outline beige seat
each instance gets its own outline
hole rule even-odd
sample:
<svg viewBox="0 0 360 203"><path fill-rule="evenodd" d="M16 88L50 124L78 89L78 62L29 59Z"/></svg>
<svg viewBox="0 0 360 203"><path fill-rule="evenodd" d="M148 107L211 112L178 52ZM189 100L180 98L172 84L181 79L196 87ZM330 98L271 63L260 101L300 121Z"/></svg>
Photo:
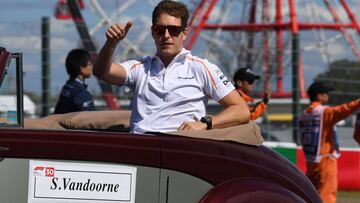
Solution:
<svg viewBox="0 0 360 203"><path fill-rule="evenodd" d="M129 129L130 125L129 123L130 119L130 111L119 110L117 111L110 110L106 111L93 111L75 112L64 114L55 114L39 119L25 119L24 124L24 128L29 129L83 129L110 130L108 129L122 131L125 129ZM253 145L257 146L261 145L264 141L261 135L260 129L252 120L246 124L220 129L204 130L191 130L167 132L166 134L189 137L225 141L233 141L245 144Z"/></svg>
<svg viewBox="0 0 360 203"><path fill-rule="evenodd" d="M203 130L199 131L195 130L189 130L169 132L166 134L171 134L189 137L198 138L217 140L224 141L234 141L240 143L259 146L264 142L259 126L255 122L251 121L249 123L220 129Z"/></svg>
<svg viewBox="0 0 360 203"><path fill-rule="evenodd" d="M32 119L28 118L24 119L24 128L27 129L128 129L130 125L129 123L130 117L130 111L117 111L91 111L75 112L63 114L58 114L50 115L46 117L38 119Z"/></svg>

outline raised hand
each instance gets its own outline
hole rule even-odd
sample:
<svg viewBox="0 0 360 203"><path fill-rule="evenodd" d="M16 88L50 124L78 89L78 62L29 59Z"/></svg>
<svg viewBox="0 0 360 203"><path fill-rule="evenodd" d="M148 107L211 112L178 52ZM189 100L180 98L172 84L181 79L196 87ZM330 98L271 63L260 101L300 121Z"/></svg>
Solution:
<svg viewBox="0 0 360 203"><path fill-rule="evenodd" d="M118 42L125 38L129 30L133 23L130 20L125 26L121 24L114 24L109 27L105 35L106 35L106 37L109 41L117 43Z"/></svg>
<svg viewBox="0 0 360 203"><path fill-rule="evenodd" d="M271 84L269 83L265 86L263 96L263 101L267 104L271 96L271 90L272 92Z"/></svg>

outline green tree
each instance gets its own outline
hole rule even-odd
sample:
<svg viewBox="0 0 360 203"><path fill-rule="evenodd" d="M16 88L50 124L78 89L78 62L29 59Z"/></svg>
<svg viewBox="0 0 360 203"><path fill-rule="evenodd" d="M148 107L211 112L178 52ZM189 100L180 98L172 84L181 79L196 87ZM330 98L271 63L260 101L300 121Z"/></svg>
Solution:
<svg viewBox="0 0 360 203"><path fill-rule="evenodd" d="M348 102L355 99L360 98L360 62L356 61L350 61L346 59L335 61L330 64L328 69L324 72L316 76L315 81L320 81L328 83L330 87L331 85L336 90L330 93L330 99L329 103L334 104L339 104L343 103Z"/></svg>

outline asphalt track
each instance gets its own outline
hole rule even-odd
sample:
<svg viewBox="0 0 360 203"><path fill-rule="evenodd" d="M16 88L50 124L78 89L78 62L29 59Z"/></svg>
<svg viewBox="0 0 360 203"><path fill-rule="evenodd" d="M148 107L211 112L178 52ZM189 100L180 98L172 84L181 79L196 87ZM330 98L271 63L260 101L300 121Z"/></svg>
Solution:
<svg viewBox="0 0 360 203"><path fill-rule="evenodd" d="M263 126L260 127L263 129L261 130L267 132L264 130L269 129L270 134L264 133L263 132L264 139L269 140L267 139L271 139L271 141L288 142L292 142L292 128L288 127L280 127L282 126L273 127L267 126L269 127ZM354 128L350 127L338 127L338 131L340 147L342 148L346 147L347 148L356 148L360 149L360 146L355 142L353 138Z"/></svg>

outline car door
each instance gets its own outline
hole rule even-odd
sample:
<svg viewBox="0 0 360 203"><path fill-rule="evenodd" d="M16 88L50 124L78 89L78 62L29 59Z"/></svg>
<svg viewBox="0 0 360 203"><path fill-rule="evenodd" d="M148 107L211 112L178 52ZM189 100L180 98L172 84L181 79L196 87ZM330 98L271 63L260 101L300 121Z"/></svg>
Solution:
<svg viewBox="0 0 360 203"><path fill-rule="evenodd" d="M43 202L111 202L121 202L154 203L159 202L160 172L160 153L157 136L132 136L125 133L107 133L84 131L63 131L8 129L0 128L0 203ZM106 183L105 179L111 182L112 174L114 178L122 178L127 173L120 170L125 169L135 169L134 178L135 182L130 181L129 185L136 189L131 198L125 194L121 197L107 196L99 198L97 185L93 185L92 191L85 195L75 196L74 189L81 193L76 185L85 173L89 184L99 184L102 180ZM42 186L38 183L47 176L51 179L46 186ZM121 189L106 188L101 191L111 190L108 194L117 192ZM47 171L48 167L56 172ZM67 192L63 191L68 187ZM128 191L134 192L130 188Z"/></svg>
<svg viewBox="0 0 360 203"><path fill-rule="evenodd" d="M211 183L194 175L194 168L199 168L203 164L204 154L199 153L197 149L207 147L202 144L204 140L196 139L191 139L183 137L171 136L166 135L162 137L160 134L161 140L161 150L162 164L160 178L160 203L181 203L185 202L190 203L197 203L213 186ZM191 165L191 167L187 166ZM188 169L190 170L183 170Z"/></svg>

